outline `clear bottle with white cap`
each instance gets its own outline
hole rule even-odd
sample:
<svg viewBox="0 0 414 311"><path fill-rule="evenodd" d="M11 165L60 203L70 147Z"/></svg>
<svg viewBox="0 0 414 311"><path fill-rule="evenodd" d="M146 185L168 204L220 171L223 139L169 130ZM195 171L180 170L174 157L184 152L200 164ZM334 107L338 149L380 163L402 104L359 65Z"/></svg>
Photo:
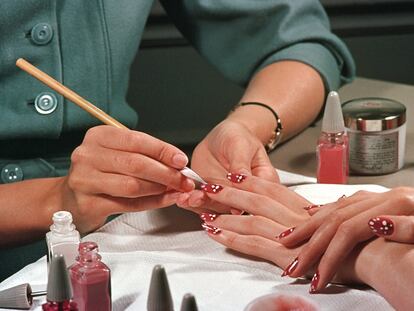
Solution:
<svg viewBox="0 0 414 311"><path fill-rule="evenodd" d="M78 249L80 241L80 235L75 226L73 222L72 214L67 211L59 211L54 213L52 219L53 223L50 227L50 231L46 234L46 238L48 249L48 254L47 258L49 263L54 254L64 254L65 260L67 267L71 266L75 261L76 257L78 254Z"/></svg>
<svg viewBox="0 0 414 311"><path fill-rule="evenodd" d="M349 168L348 170L349 147L348 138L345 129L342 109L338 93L333 91L328 94L322 123L322 130L317 143L317 160L318 164L317 171L317 177L318 183L341 184L347 183Z"/></svg>

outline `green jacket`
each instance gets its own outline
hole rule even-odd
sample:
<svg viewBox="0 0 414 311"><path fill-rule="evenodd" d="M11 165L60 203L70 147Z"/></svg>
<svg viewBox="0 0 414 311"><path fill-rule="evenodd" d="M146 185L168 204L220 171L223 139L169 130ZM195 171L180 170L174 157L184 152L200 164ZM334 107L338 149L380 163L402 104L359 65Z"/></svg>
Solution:
<svg viewBox="0 0 414 311"><path fill-rule="evenodd" d="M24 179L64 175L68 169L70 153L81 141L86 129L98 124L97 120L15 66L16 59L23 57L131 128L136 127L137 115L126 102L130 66L136 54L145 24L152 6L152 0L27 0L23 2L14 0L1 0L0 13L0 182L17 182ZM278 0L270 1L226 0L163 0L163 4L167 12L182 33L207 60L230 79L245 86L253 74L268 64L282 60L296 60L309 64L321 74L327 90L337 89L340 85L351 80L354 75L354 65L351 55L343 43L330 32L328 19L318 0ZM0 256L0 266L6 261Z"/></svg>

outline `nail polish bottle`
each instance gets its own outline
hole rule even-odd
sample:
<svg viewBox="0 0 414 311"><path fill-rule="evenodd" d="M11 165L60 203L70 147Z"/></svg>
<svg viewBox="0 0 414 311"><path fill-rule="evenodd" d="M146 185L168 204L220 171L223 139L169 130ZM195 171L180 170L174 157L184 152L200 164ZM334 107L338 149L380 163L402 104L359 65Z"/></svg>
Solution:
<svg viewBox="0 0 414 311"><path fill-rule="evenodd" d="M112 307L111 304L111 292L110 269L101 261L101 257L98 252L98 245L94 242L83 242L79 244L79 254L76 259L76 263L70 267L69 271L73 290L73 299L76 303L80 311L110 311Z"/></svg>
<svg viewBox="0 0 414 311"><path fill-rule="evenodd" d="M54 213L52 219L53 223L50 227L50 231L46 234L46 238L48 249L47 261L49 265L51 257L55 254L63 254L65 258L65 261L68 267L73 264L78 253L78 248L80 240L80 235L75 226L72 222L73 221L71 213L66 211L59 211Z"/></svg>
<svg viewBox="0 0 414 311"><path fill-rule="evenodd" d="M317 179L318 183L341 184L347 183L348 175L348 138L345 129L341 105L338 93L333 91L328 94L322 124L322 130L317 143Z"/></svg>
<svg viewBox="0 0 414 311"><path fill-rule="evenodd" d="M42 311L78 311L76 304L71 300L72 296L72 290L64 257L62 254L54 254L51 260L49 269L47 289L47 294L46 298L47 302L42 305Z"/></svg>

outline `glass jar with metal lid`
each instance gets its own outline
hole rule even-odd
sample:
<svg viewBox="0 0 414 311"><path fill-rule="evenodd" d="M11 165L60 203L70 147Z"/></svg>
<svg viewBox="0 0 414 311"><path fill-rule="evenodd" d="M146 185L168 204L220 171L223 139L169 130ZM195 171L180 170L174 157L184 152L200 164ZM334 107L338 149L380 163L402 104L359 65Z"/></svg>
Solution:
<svg viewBox="0 0 414 311"><path fill-rule="evenodd" d="M394 100L383 98L376 98L372 97L355 99L345 102L342 106L345 124L349 138L349 166L351 173L365 175L378 175L391 173L401 169L404 163L405 144L406 134L406 107L402 104Z"/></svg>

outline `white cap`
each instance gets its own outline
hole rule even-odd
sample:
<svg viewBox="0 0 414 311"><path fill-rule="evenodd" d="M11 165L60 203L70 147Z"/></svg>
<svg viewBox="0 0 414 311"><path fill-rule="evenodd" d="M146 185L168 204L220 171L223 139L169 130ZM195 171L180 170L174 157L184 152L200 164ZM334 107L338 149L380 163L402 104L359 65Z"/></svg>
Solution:
<svg viewBox="0 0 414 311"><path fill-rule="evenodd" d="M322 125L322 131L328 133L336 133L343 132L345 129L343 115L340 101L338 93L332 90L327 97L323 118Z"/></svg>
<svg viewBox="0 0 414 311"><path fill-rule="evenodd" d="M56 231L62 233L70 232L71 231L75 230L75 225L71 222L73 222L72 214L70 212L66 211L59 211L54 213L52 218L53 222L53 223L50 228L52 231Z"/></svg>

